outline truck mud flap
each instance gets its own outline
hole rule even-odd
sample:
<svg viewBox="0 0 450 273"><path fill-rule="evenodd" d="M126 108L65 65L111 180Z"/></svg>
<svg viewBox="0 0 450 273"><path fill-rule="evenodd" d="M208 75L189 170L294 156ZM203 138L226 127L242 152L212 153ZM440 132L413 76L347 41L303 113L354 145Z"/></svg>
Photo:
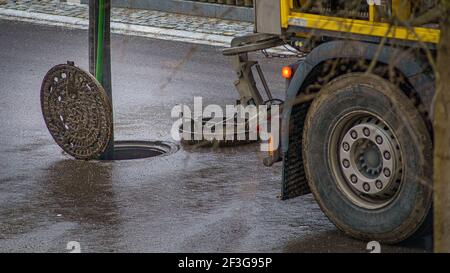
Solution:
<svg viewBox="0 0 450 273"><path fill-rule="evenodd" d="M292 110L290 125L289 140L289 150L284 154L283 161L283 177L281 195L281 199L285 200L308 194L311 192L306 178L303 161L302 150L302 146L303 130L306 117L309 108L311 104L310 102L301 104L295 106Z"/></svg>

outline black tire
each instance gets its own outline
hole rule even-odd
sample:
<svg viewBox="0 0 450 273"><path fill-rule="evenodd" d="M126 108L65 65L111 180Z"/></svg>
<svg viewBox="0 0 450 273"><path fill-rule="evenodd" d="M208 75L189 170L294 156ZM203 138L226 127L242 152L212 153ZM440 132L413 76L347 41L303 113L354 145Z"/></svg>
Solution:
<svg viewBox="0 0 450 273"><path fill-rule="evenodd" d="M376 240L383 243L396 243L405 240L430 227L430 216L432 204L432 142L430 134L422 117L411 101L396 86L377 76L358 73L352 73L337 78L324 86L311 106L306 120L303 138L303 155L305 163L305 170L310 188L322 210L335 225L346 234L362 240ZM351 200L339 184L338 171L332 167L330 152L331 138L340 118L354 111L367 111L380 117L393 131L401 158L400 183L390 201L383 206L375 208L369 208L359 205Z"/></svg>

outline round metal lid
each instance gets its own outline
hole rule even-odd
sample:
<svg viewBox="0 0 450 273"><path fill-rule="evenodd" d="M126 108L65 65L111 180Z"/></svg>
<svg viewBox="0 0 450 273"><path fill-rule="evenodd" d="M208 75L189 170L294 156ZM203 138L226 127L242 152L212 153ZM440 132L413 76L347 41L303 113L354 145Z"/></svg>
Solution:
<svg viewBox="0 0 450 273"><path fill-rule="evenodd" d="M51 68L45 76L41 88L41 106L44 119L50 133L59 146L66 152L77 159L96 159L105 151L111 139L113 130L112 111L112 106L105 91L98 81L89 73L71 64L60 64Z"/></svg>

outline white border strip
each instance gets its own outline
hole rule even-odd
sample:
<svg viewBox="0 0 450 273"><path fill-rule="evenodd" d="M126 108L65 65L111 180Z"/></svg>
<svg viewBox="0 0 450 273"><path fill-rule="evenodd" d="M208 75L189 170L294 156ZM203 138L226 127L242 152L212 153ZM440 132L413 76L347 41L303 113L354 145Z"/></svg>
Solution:
<svg viewBox="0 0 450 273"><path fill-rule="evenodd" d="M164 40L177 41L216 46L224 47L228 47L233 37L229 36L207 34L180 30L170 29L139 25L135 25L115 22L111 22L111 32L114 33L159 39ZM0 8L0 18L2 19L27 22L44 25L58 26L77 29L87 29L89 24L88 20L74 17L56 15L32 12L17 10Z"/></svg>
<svg viewBox="0 0 450 273"><path fill-rule="evenodd" d="M230 36L218 35L203 33L180 30L161 28L148 26L128 24L115 22L111 22L111 32L117 34L129 35L164 40L175 41L206 45L221 47L229 47L234 37ZM75 29L88 29L89 20L73 17L56 15L25 11L0 8L0 19L25 22L37 24L63 27ZM288 55L293 55L293 53L281 47L268 50L267 52Z"/></svg>

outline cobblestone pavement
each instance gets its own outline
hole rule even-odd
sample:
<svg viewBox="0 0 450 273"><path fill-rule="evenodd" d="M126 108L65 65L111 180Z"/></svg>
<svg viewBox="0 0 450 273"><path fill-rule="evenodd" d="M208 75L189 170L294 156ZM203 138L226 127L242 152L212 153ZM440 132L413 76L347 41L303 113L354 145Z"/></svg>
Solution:
<svg viewBox="0 0 450 273"><path fill-rule="evenodd" d="M154 27L166 29L188 31L203 34L218 35L230 37L241 36L253 32L253 24L246 22L242 22L211 18L192 16L157 11L123 8L112 8L111 22L134 25ZM6 0L0 0L0 10L4 9L52 15L63 16L87 20L88 18L88 6L81 4L73 4L52 0L20 0L16 1Z"/></svg>

